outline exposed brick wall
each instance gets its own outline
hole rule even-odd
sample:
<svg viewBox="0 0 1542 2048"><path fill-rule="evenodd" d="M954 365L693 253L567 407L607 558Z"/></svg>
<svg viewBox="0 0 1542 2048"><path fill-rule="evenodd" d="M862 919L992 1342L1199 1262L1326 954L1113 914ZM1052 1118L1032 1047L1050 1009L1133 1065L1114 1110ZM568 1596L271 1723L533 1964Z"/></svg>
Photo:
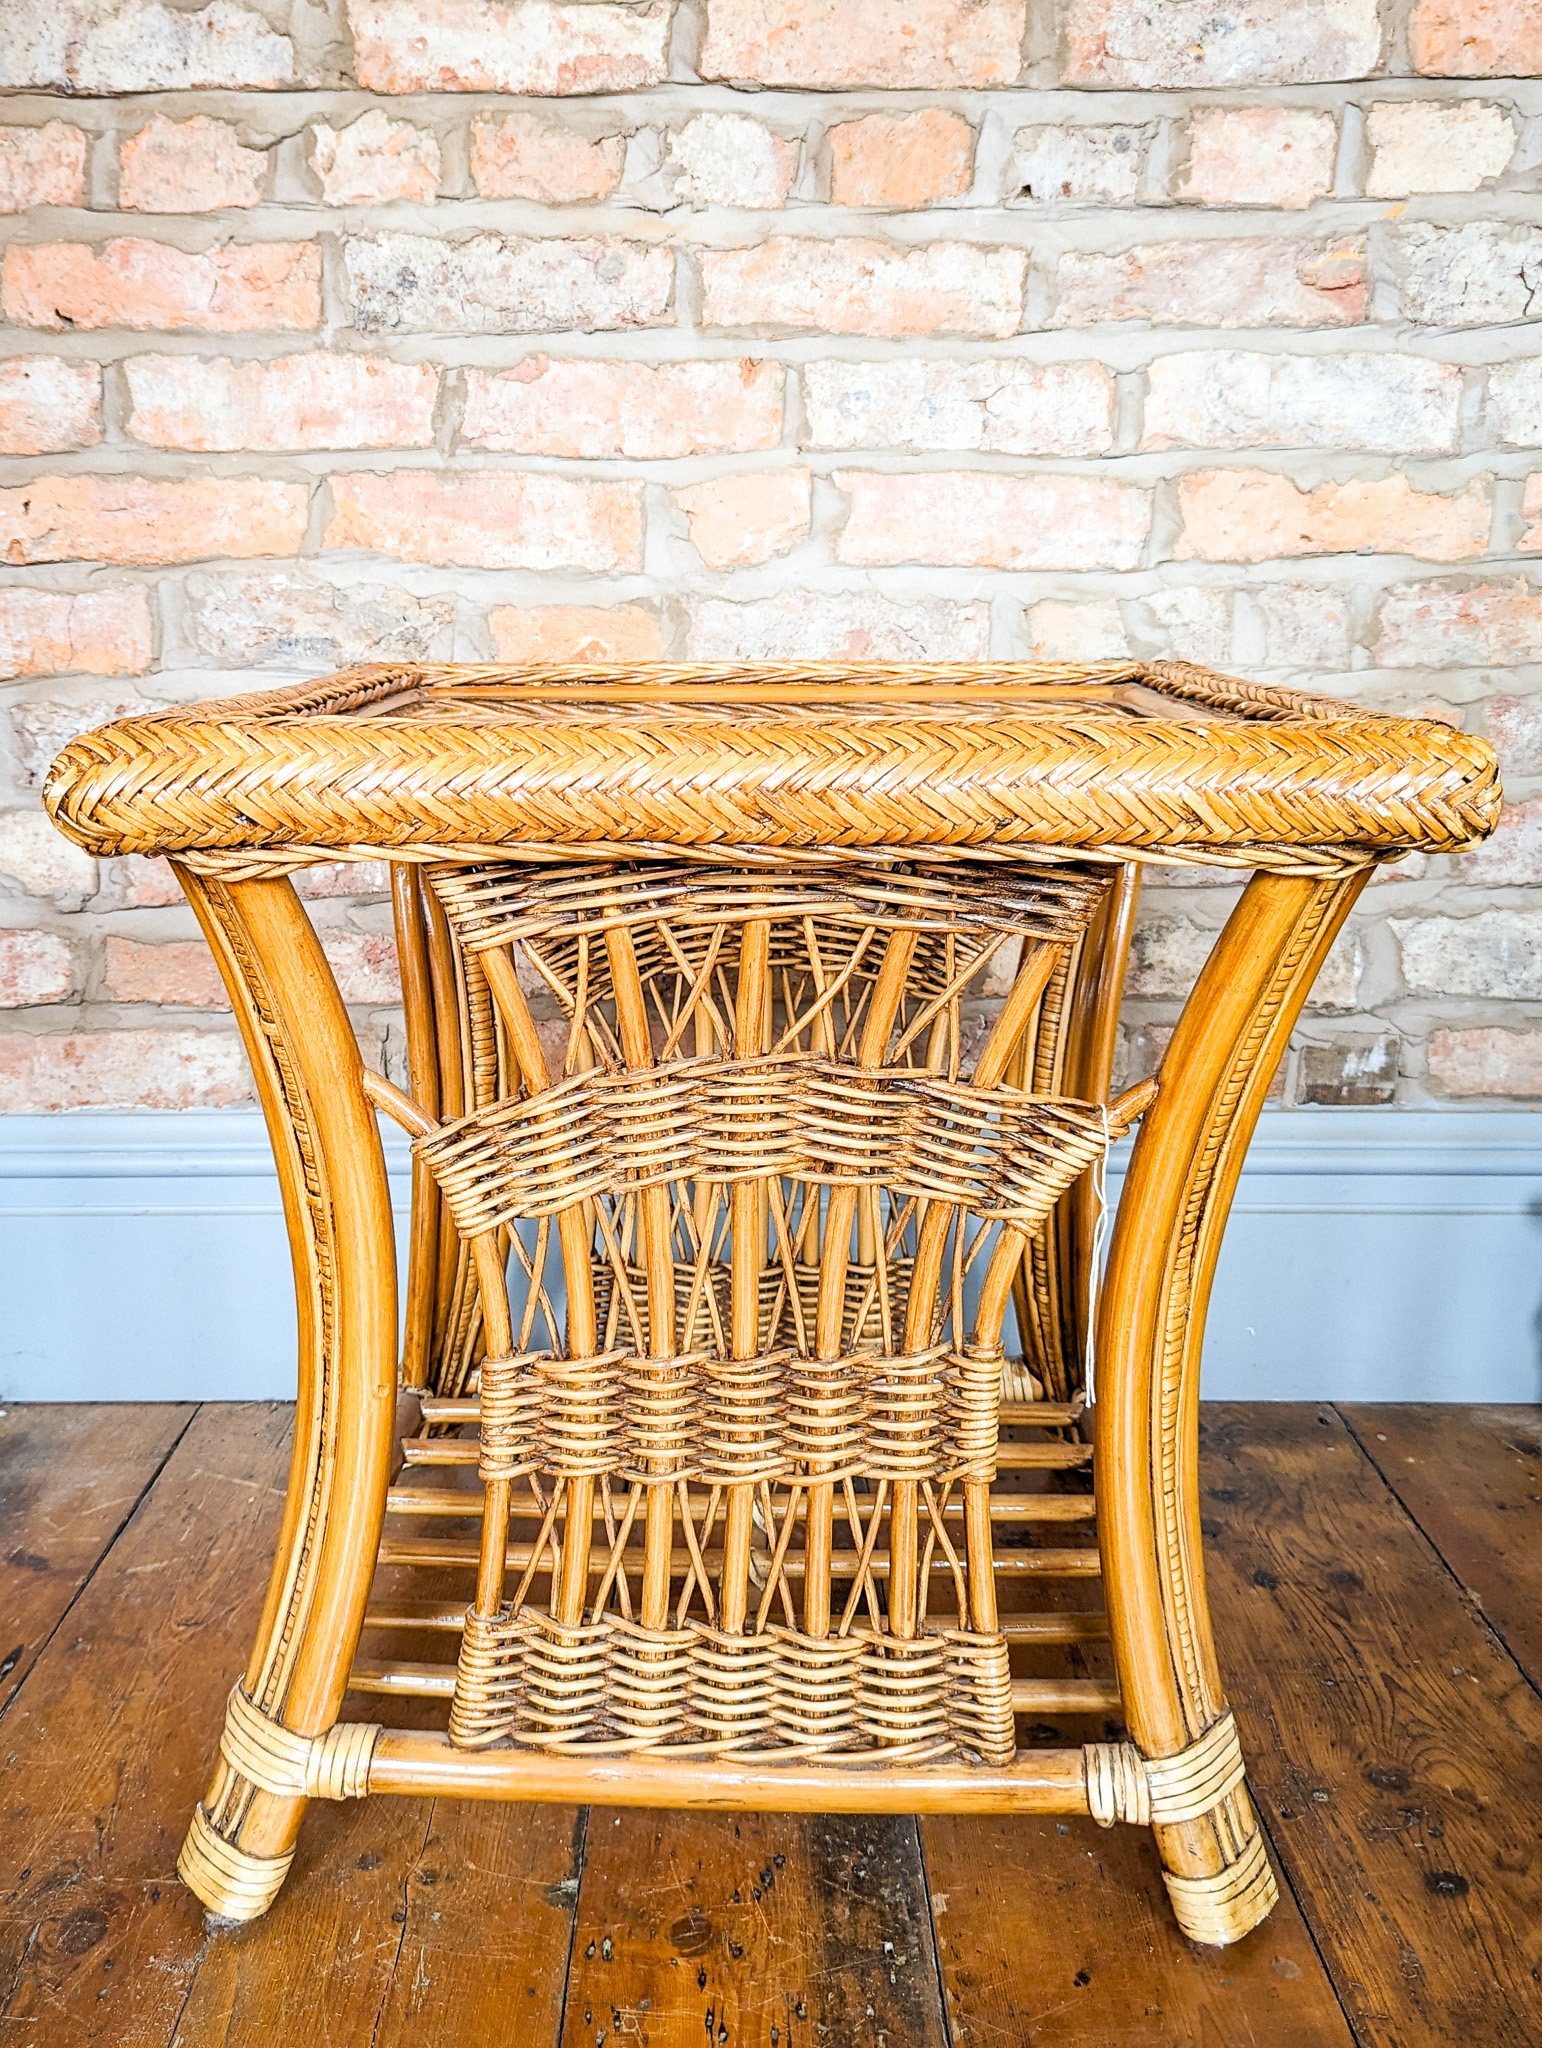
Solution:
<svg viewBox="0 0 1542 2048"><path fill-rule="evenodd" d="M1183 656L1486 729L1504 756L1510 805L1500 837L1469 858L1410 863L1376 883L1326 970L1282 1085L1294 1101L1542 1097L1542 353L1533 316L1542 305L1542 5L1530 0L577 0L4 0L0 23L0 673L4 695L0 859L0 1107L235 1101L247 1083L222 996L164 869L84 859L36 811L37 778L62 740L105 716L378 656ZM1129 990L1124 1069L1149 1067L1233 893L1226 878L1166 874L1150 884ZM393 1063L400 1047L383 870L333 869L303 883L360 1024Z"/></svg>

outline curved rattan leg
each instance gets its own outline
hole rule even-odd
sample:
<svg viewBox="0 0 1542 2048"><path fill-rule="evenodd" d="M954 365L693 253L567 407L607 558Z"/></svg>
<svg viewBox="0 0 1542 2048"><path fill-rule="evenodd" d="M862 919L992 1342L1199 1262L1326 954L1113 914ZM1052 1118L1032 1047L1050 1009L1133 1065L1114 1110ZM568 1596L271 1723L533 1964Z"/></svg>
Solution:
<svg viewBox="0 0 1542 2048"><path fill-rule="evenodd" d="M389 1197L376 1123L363 1091L361 1057L330 969L291 885L284 879L222 883L179 872L220 965L250 1057L276 1160L295 1268L299 1321L299 1392L290 1480L274 1568L253 1652L229 1712L211 1790L196 1811L178 1865L182 1878L215 1914L250 1920L272 1903L289 1866L308 1791L339 1789L329 1777L310 1783L295 1763L309 1739L331 1730L345 1691L379 1541L389 1471L395 1394L396 1300ZM342 1789L362 1789L357 1774Z"/></svg>
<svg viewBox="0 0 1542 2048"><path fill-rule="evenodd" d="M1129 1730L1147 1764L1155 1833L1175 1913L1190 1938L1218 1946L1238 1939L1268 1913L1278 1893L1244 1784L1242 1764L1214 1657L1200 1546L1197 1475L1199 1361L1209 1289L1237 1176L1272 1074L1323 958L1367 876L1360 872L1324 880L1255 875L1222 935L1187 1004L1163 1064L1160 1091L1137 1140L1114 1231L1099 1318L1096 1429L1100 1537L1113 1643Z"/></svg>

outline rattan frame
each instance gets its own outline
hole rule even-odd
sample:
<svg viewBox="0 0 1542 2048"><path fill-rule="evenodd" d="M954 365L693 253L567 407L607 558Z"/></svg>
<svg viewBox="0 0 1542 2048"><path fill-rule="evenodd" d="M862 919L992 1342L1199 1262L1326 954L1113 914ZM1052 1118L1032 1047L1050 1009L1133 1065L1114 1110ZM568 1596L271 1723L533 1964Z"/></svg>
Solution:
<svg viewBox="0 0 1542 2048"><path fill-rule="evenodd" d="M1270 691L1174 664L1081 668L367 669L304 688L116 723L68 747L50 772L45 801L63 830L98 854L169 853L229 988L271 1134L290 1230L300 1307L300 1400L285 1517L266 1605L179 1868L214 1913L259 1915L284 1881L307 1799L394 1791L715 1807L1056 1812L1152 1826L1178 1921L1199 1942L1239 1939L1277 1896L1216 1664L1203 1581L1196 1481L1198 1364L1206 1301L1231 1195L1270 1078L1321 963L1378 859L1473 843L1498 815L1492 752L1448 727ZM1011 1710L1086 1705L1075 1686L1011 1682L996 1606L990 1496L1002 1422L1049 1431L1048 1463L1086 1463L1079 1381L1096 1198L1088 1161L1140 1119L1100 1298L1093 1435L1098 1553L1126 1739L1016 1749ZM449 1728L438 1732L337 1719L347 1689L412 1690L409 1669L357 1661L395 1470L399 1391L419 1458L446 1458L444 1431L480 1413L481 1541ZM863 1644L834 1649L829 1477L808 1428L753 1452L804 1490L803 1625L744 1649L758 1472L748 1450L702 1421L756 1380L797 1386L803 1419L835 1388L888 1517L887 1589ZM594 1566L586 1540L550 1554L550 1627L509 1619L509 1487L535 1466L562 1472L567 1530L600 1514L573 1443L609 1400L618 1355L641 1392L605 1441L647 1530L638 1619L592 1626L610 1665L564 1665L557 1686L608 1685L610 1705L557 1725L509 1659L580 1654ZM1255 869L1184 1010L1156 1080L1104 1108L1139 863L1178 859ZM878 1071L918 965L916 891L947 893L950 872L1027 935L1022 962L972 1074ZM733 1019L692 1065L671 1041L659 1080L636 950L616 892L672 863L699 898L732 869ZM288 875L315 860L390 857L408 1025L409 1090L365 1071L341 996ZM583 1062L552 1074L507 945L562 862L600 904L611 1074ZM790 1065L766 1043L776 892L796 884L869 931L865 1009L837 1057L810 1024ZM723 1190L729 1314L695 1352L646 1357L649 1327L691 1337L709 1250L678 1333L666 1190L626 1138L649 1094L682 1105L667 1131L673 1173ZM719 1591L690 1640L724 1697L682 1719L667 1626L675 1527L704 1471L696 1439L729 1442ZM864 1346L873 1293L851 1306L851 1221L881 1169L917 1204L911 1327ZM947 1364L924 1286L924 1214L964 1201L996 1224L975 1353L955 1325ZM517 1343L505 1273L513 1215L552 1215L568 1258L570 1371ZM768 1347L798 1288L795 1260L778 1310L766 1308L764 1198L789 1173L831 1190L794 1371ZM630 1177L647 1313L609 1353L583 1293L595 1241L576 1221ZM416 1136L405 1340L398 1360L395 1262L377 1108ZM959 1629L926 1635L921 1499L939 1537L954 1512L968 1549ZM1003 1382L998 1327L1010 1292L1041 1369ZM830 1667L863 1668L869 1707L829 1719ZM993 1143L958 1165L946 1138L966 1115ZM944 990L932 1036L957 1068L957 1004ZM849 1168L831 1135L859 1128L884 1158ZM781 1736L752 1741L734 1719L764 1699ZM750 1101L744 1165L722 1164Z"/></svg>

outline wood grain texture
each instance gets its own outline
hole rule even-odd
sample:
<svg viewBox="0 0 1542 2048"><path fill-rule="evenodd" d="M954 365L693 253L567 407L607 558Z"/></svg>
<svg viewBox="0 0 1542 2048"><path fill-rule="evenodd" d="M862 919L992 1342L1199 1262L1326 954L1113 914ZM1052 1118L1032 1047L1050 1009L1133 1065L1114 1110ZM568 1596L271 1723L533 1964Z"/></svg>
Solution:
<svg viewBox="0 0 1542 2048"><path fill-rule="evenodd" d="M1353 1404L1339 1410L1360 1445L1535 1686L1542 1688L1542 1411L1535 1407Z"/></svg>
<svg viewBox="0 0 1542 2048"><path fill-rule="evenodd" d="M157 2048L170 2037L209 1939L199 1903L177 1882L174 1865L189 1810L207 1770L231 1679L243 1663L281 1509L292 1411L285 1405L246 1404L200 1408L164 1469L22 1686L3 1723L6 1819L0 1834L0 2014L15 2039L42 2048L97 2042Z"/></svg>
<svg viewBox="0 0 1542 2048"><path fill-rule="evenodd" d="M1535 2047L1542 2004L1542 1704L1331 1408L1226 1405L1210 1410L1202 1466L1211 1596L1255 1796L1292 1886L1311 1901L1312 1926L1362 2048Z"/></svg>
<svg viewBox="0 0 1542 2048"><path fill-rule="evenodd" d="M817 2048L837 2043L854 2048L942 2048L946 2040L916 1823L899 1816L694 1816L595 1809L591 1813L562 2048L647 2044L647 2048Z"/></svg>
<svg viewBox="0 0 1542 2048"><path fill-rule="evenodd" d="M114 1405L41 1404L0 1410L0 1713L22 1683L43 1646L150 1485L195 1412L192 1404Z"/></svg>
<svg viewBox="0 0 1542 2048"><path fill-rule="evenodd" d="M921 1826L953 2048L1032 2042L1034 2048L1160 2048L1353 2048L1353 2036L1300 1912L1288 1891L1262 1927L1237 1946L1218 1951L1185 1941L1165 1903L1155 1842L1143 1829L1100 1830L1091 1821L1042 1818L929 1816Z"/></svg>

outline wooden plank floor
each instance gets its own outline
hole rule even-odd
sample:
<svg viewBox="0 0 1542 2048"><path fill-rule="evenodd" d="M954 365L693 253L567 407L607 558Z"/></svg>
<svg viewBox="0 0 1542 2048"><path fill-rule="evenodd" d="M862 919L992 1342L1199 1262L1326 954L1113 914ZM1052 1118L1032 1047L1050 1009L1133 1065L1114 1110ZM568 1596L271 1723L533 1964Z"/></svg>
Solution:
<svg viewBox="0 0 1542 2048"><path fill-rule="evenodd" d="M1202 1503L1220 1651L1283 1892L1272 1919L1237 1949L1201 1951L1175 1934L1146 1835L1054 1820L679 1815L384 1799L313 1807L289 1884L265 1922L213 1933L174 1876L174 1860L260 1600L287 1462L288 1410L259 1406L12 1409L0 1419L0 2048L308 2048L848 2048L1141 2048L1539 2048L1542 2011L1542 1409L1264 1406L1206 1411Z"/></svg>

